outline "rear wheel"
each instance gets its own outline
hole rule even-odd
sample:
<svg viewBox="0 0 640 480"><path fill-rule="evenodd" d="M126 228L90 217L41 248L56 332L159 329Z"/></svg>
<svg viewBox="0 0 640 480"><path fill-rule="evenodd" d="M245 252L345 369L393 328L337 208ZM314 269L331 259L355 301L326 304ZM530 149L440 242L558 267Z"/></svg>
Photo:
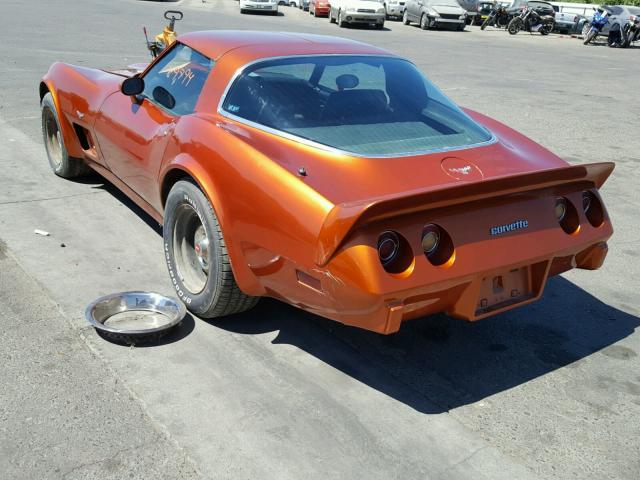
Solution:
<svg viewBox="0 0 640 480"><path fill-rule="evenodd" d="M65 178L73 178L86 175L90 172L90 168L85 164L83 160L69 156L65 145L64 140L60 126L59 117L51 94L47 93L43 98L41 102L42 128L43 139L49 162L51 168L56 175Z"/></svg>
<svg viewBox="0 0 640 480"><path fill-rule="evenodd" d="M164 244L166 261L173 286L177 294L191 312L203 318L214 318L242 312L251 308L257 303L258 297L247 296L238 288L231 266L224 238L214 210L204 194L194 183L187 181L179 181L172 188L167 198L163 229Z"/></svg>
<svg viewBox="0 0 640 480"><path fill-rule="evenodd" d="M521 30L524 23L521 18L517 17L511 20L508 25L508 30L509 34L514 35L518 33Z"/></svg>

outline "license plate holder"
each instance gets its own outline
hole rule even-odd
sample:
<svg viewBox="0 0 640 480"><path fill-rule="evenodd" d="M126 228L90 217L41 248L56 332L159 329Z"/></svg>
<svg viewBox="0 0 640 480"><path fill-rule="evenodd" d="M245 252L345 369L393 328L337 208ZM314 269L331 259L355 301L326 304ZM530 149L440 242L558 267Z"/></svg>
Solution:
<svg viewBox="0 0 640 480"><path fill-rule="evenodd" d="M527 266L511 269L497 274L492 274L482 278L476 308L476 315L479 316L498 309L525 301L533 297L532 288L531 268Z"/></svg>

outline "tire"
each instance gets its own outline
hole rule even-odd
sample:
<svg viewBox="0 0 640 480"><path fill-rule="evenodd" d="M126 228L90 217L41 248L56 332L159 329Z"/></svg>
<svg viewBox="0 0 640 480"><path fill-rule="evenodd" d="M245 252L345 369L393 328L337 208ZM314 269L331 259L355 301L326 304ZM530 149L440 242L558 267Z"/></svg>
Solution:
<svg viewBox="0 0 640 480"><path fill-rule="evenodd" d="M49 163L51 168L55 174L63 178L74 178L84 176L91 172L90 168L86 164L82 159L69 156L64 140L60 126L59 117L51 93L47 93L43 98L41 102L41 120L43 140Z"/></svg>
<svg viewBox="0 0 640 480"><path fill-rule="evenodd" d="M163 227L163 235L166 261L172 283L177 295L191 312L203 318L214 318L243 312L255 306L259 298L244 294L237 285L231 266L224 238L214 210L204 194L195 184L189 181L178 181L169 192L166 203Z"/></svg>
<svg viewBox="0 0 640 480"><path fill-rule="evenodd" d="M506 28L508 24L507 19L508 21L508 16L506 19L505 16L498 16L500 17L496 18L494 25L497 27L495 28Z"/></svg>
<svg viewBox="0 0 640 480"><path fill-rule="evenodd" d="M541 35L545 36L550 34L553 28L547 25L543 25L540 29L539 32L540 30Z"/></svg>
<svg viewBox="0 0 640 480"><path fill-rule="evenodd" d="M429 20L427 15L423 13L420 19L420 28L423 30L428 30L429 28Z"/></svg>
<svg viewBox="0 0 640 480"><path fill-rule="evenodd" d="M486 28L489 24L492 17L489 15L482 23L480 28L482 29L480 30L485 30Z"/></svg>
<svg viewBox="0 0 640 480"><path fill-rule="evenodd" d="M375 28L379 30L382 30L384 27L384 23L379 23L381 24L376 24Z"/></svg>
<svg viewBox="0 0 640 480"><path fill-rule="evenodd" d="M586 39L587 36L591 29L591 26L588 22L584 24L581 33L583 38Z"/></svg>
<svg viewBox="0 0 640 480"><path fill-rule="evenodd" d="M464 31L466 25L464 24L462 24L458 26L457 29L459 31Z"/></svg>
<svg viewBox="0 0 640 480"><path fill-rule="evenodd" d="M597 32L594 30L590 30L587 34L583 42L584 45L586 45L590 43L597 35Z"/></svg>
<svg viewBox="0 0 640 480"><path fill-rule="evenodd" d="M332 9L330 9L328 16L330 23L336 23L336 20L333 18L332 13Z"/></svg>
<svg viewBox="0 0 640 480"><path fill-rule="evenodd" d="M405 10L403 13L402 22L404 25L408 25L410 24L410 20L409 20L407 11Z"/></svg>
<svg viewBox="0 0 640 480"><path fill-rule="evenodd" d="M509 34L514 35L518 33L521 29L523 24L523 20L518 17L516 17L511 20L508 25L508 30Z"/></svg>
<svg viewBox="0 0 640 480"><path fill-rule="evenodd" d="M340 28L345 28L346 24L345 23L342 19L342 13L340 10L338 13L337 23Z"/></svg>

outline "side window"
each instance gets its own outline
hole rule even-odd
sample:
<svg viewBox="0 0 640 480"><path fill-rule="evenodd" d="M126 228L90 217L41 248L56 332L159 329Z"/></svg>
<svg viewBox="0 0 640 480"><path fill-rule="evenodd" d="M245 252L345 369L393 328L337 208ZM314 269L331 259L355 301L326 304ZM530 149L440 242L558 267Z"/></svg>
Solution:
<svg viewBox="0 0 640 480"><path fill-rule="evenodd" d="M199 96L214 62L201 54L182 44L178 44L159 61L144 77L145 87L143 92L144 96L161 105L175 115L185 115L193 112Z"/></svg>

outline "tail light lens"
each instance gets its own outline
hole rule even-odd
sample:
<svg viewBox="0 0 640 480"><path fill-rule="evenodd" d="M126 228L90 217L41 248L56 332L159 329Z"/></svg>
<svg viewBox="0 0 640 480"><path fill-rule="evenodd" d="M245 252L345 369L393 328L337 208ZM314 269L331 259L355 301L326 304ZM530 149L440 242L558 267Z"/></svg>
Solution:
<svg viewBox="0 0 640 480"><path fill-rule="evenodd" d="M377 246L379 259L385 271L394 274L399 274L408 271L414 263L414 255L408 242L403 236L396 232L388 230L384 232L379 236Z"/></svg>
<svg viewBox="0 0 640 480"><path fill-rule="evenodd" d="M440 226L433 224L428 224L423 229L421 243L423 251L429 262L436 266L441 266L453 261L455 249L450 235Z"/></svg>
<svg viewBox="0 0 640 480"><path fill-rule="evenodd" d="M631 22L635 22L637 19L638 18L634 15L630 15L629 19Z"/></svg>
<svg viewBox="0 0 640 480"><path fill-rule="evenodd" d="M385 266L391 263L396 258L400 248L400 243L398 235L395 232L389 231L384 233L379 237L378 244L378 252L380 261L384 267Z"/></svg>
<svg viewBox="0 0 640 480"><path fill-rule="evenodd" d="M565 197L561 197L556 199L554 210L556 218L564 232L568 234L575 234L579 232L580 224L578 213L574 205Z"/></svg>
<svg viewBox="0 0 640 480"><path fill-rule="evenodd" d="M592 226L597 227L601 226L604 221L604 208L602 203L596 194L592 191L584 191L582 195L582 202L583 210L587 219Z"/></svg>

